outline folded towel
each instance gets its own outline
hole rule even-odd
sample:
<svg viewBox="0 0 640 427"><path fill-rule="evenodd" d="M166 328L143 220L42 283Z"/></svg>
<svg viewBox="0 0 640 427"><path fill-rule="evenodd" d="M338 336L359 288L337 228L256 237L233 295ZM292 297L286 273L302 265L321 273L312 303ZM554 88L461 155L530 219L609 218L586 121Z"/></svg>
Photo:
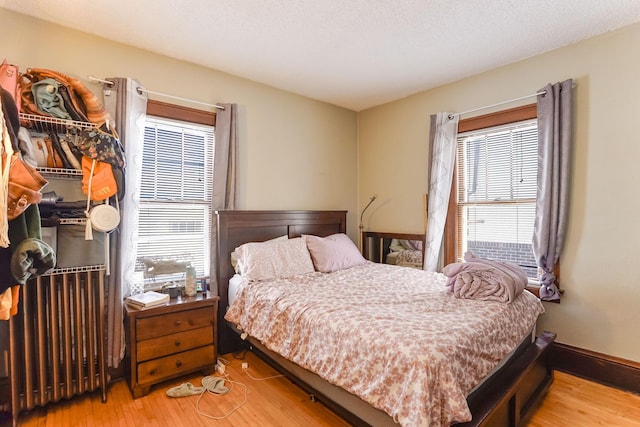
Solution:
<svg viewBox="0 0 640 427"><path fill-rule="evenodd" d="M443 269L443 273L450 278L446 284L456 297L461 298L498 301L508 303L512 302L524 289L528 281L527 276L521 268L513 263L489 260L476 257L472 252L466 252L464 258L466 262L449 264Z"/></svg>

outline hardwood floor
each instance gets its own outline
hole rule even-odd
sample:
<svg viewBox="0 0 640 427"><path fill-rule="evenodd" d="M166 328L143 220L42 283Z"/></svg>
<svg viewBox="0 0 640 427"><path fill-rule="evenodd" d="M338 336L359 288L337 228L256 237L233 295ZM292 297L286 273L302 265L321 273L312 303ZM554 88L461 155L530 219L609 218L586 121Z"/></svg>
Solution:
<svg viewBox="0 0 640 427"><path fill-rule="evenodd" d="M246 353L246 360L236 360L229 355L225 358L231 362L225 369L231 379L247 385L246 403L222 420L214 420L202 415L198 415L197 408L204 414L220 417L230 413L245 400L245 390L240 384L234 384L230 394L222 396L205 393L199 400L197 396L174 398L166 396L166 389L188 381L199 387L203 375L195 374L154 386L148 396L133 400L126 381L117 381L109 387L107 404L103 404L98 393L50 405L20 415L19 425L24 427L59 426L111 426L115 427L142 426L299 426L311 427L322 426L348 426L345 422L320 403L311 401L308 395L284 377L279 377L262 381L252 380L241 368L241 362L249 362L249 374L256 378L263 378L277 375L276 371L256 357L253 353ZM556 371L555 380L542 404L528 422L527 427L537 427L640 426L640 397Z"/></svg>
<svg viewBox="0 0 640 427"><path fill-rule="evenodd" d="M246 353L245 360L235 360L230 354L224 357L231 363L225 368L230 379L247 385L246 403L222 420L215 420L197 414L197 406L201 413L216 417L223 417L245 401L244 386L235 383L227 395L203 394L199 401L198 396L171 398L166 395L166 390L188 381L197 386L201 385L202 374L197 373L153 386L149 395L133 400L126 381L117 381L108 388L107 404L102 404L99 392L62 402L21 414L19 420L20 427L62 426L67 427L111 426L116 427L165 426L214 426L218 427L241 426L349 426L344 421L320 403L311 401L308 395L283 376L257 382L241 370L241 362L249 362L248 373L255 378L271 377L278 373L252 353Z"/></svg>
<svg viewBox="0 0 640 427"><path fill-rule="evenodd" d="M592 426L623 427L640 427L640 396L579 378L568 374L556 371L554 375L554 381L548 393L539 407L529 421L526 427L571 427L575 426L584 427Z"/></svg>

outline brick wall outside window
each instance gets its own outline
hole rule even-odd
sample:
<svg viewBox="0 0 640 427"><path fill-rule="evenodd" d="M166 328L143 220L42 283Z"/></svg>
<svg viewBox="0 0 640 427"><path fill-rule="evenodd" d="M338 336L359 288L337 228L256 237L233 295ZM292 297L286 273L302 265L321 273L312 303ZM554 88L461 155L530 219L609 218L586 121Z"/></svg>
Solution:
<svg viewBox="0 0 640 427"><path fill-rule="evenodd" d="M520 265L526 273L529 278L537 279L537 268L531 244L495 242L479 241L468 241L468 249L478 257L494 260L501 260L511 262Z"/></svg>

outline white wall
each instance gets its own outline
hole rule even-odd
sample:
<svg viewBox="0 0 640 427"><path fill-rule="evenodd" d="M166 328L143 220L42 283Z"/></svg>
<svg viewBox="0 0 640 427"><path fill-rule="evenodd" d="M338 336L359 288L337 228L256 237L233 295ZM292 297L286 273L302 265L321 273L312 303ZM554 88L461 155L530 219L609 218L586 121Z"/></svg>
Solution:
<svg viewBox="0 0 640 427"><path fill-rule="evenodd" d="M427 190L429 115L441 111L460 112L534 93L548 83L573 78L575 104L572 188L568 235L560 266L561 286L566 291L561 304L544 303L547 311L538 327L557 332L559 342L640 362L640 335L636 330L640 322L640 262L640 201L637 185L640 181L640 144L637 127L640 121L640 23L623 29L391 103L359 113L359 206L364 206L370 194L377 193L379 198L364 216L367 229L382 231L416 232L423 231L422 196ZM536 101L532 98L503 108ZM485 114L493 110L484 110L475 114Z"/></svg>

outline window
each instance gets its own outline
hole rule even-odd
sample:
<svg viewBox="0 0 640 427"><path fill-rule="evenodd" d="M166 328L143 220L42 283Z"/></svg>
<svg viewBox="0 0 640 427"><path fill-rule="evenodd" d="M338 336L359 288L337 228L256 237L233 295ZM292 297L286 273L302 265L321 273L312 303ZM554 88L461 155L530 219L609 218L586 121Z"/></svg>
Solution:
<svg viewBox="0 0 640 427"><path fill-rule="evenodd" d="M198 277L209 277L209 270L211 229L214 141L214 126L190 122L186 114L179 121L170 117L176 114L159 113L154 115L154 104L150 104L145 124L140 200L139 235L136 271L144 271L143 258L184 262L189 262L195 267ZM183 278L183 273L154 277L145 277L147 283L155 283L155 279L163 281Z"/></svg>
<svg viewBox="0 0 640 427"><path fill-rule="evenodd" d="M515 117L505 117L505 113L489 115L492 119L476 125L460 121L457 145L456 171L452 199L455 206L451 209L447 227L454 229L454 259L446 262L460 261L466 251L471 251L479 257L512 262L521 266L532 281L538 280L538 271L532 249L532 244L537 188L537 119L531 117L531 107L535 118L535 105L528 107L527 114L520 114ZM452 228L450 219L456 225Z"/></svg>

